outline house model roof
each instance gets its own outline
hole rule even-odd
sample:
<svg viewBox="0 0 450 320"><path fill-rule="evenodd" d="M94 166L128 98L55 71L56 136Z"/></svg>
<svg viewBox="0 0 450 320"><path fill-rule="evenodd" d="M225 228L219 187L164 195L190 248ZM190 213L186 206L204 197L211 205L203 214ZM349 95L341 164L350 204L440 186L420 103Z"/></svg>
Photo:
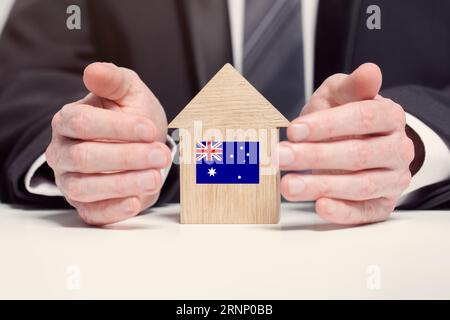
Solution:
<svg viewBox="0 0 450 320"><path fill-rule="evenodd" d="M289 125L289 121L265 98L236 70L230 64L226 64L205 86L175 118L169 125L169 128L186 128L194 126L194 121L202 121L203 127L224 128L253 128L286 127Z"/></svg>

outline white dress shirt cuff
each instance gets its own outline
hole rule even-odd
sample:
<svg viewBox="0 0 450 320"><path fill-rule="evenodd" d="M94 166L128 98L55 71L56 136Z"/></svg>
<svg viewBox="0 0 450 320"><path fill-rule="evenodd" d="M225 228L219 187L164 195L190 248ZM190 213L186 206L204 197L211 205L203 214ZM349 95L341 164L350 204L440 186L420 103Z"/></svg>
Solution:
<svg viewBox="0 0 450 320"><path fill-rule="evenodd" d="M413 191L415 191L423 187L448 179L450 176L450 149L440 136L424 123L413 115L406 113L406 121L409 127L410 127L416 132L423 142L425 150L425 157L424 162L420 169L414 176L408 188L403 193L397 205L407 204L410 199L409 197Z"/></svg>

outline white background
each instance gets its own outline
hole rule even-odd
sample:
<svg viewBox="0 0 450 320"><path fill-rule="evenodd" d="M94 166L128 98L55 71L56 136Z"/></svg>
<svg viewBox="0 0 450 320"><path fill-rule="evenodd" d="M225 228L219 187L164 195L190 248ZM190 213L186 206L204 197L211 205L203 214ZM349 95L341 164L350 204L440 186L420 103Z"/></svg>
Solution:
<svg viewBox="0 0 450 320"><path fill-rule="evenodd" d="M271 225L191 225L179 224L179 206L171 205L151 209L149 213L103 228L90 228L83 223L74 210L24 210L0 204L0 299L125 299L347 299L450 299L450 214L446 211L396 211L386 222L356 227L337 226L323 221L314 213L310 204L288 204L282 203L280 224Z"/></svg>

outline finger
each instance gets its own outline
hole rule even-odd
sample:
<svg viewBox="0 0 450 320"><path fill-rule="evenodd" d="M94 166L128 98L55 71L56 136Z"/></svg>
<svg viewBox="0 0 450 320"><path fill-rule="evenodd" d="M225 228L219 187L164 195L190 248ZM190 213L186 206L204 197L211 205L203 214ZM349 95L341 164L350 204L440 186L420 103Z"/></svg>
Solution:
<svg viewBox="0 0 450 320"><path fill-rule="evenodd" d="M413 151L414 147L410 139L404 134L399 133L386 136L373 137L361 139L356 139L342 140L330 142L311 142L301 143L281 142L279 146L279 164L281 169L286 171L293 170L324 169L330 169L356 171L378 168L386 168L395 169L408 166L414 155Z"/></svg>
<svg viewBox="0 0 450 320"><path fill-rule="evenodd" d="M356 69L348 76L342 79L342 81L331 81L329 84L329 99L340 105L345 103L363 100L367 100L375 98L381 88L382 80L382 75L380 69L376 64L370 63L364 63Z"/></svg>
<svg viewBox="0 0 450 320"><path fill-rule="evenodd" d="M70 104L63 107L55 116L52 123L54 132L66 137L84 140L109 140L132 141L145 141L150 142L155 140L156 134L156 128L152 121L146 117L104 109L97 108L87 105L83 105Z"/></svg>
<svg viewBox="0 0 450 320"><path fill-rule="evenodd" d="M382 76L380 69L376 64L370 63L365 63L360 66L349 75L341 74L336 74L326 79L313 95L308 103L301 112L305 114L333 107L347 103L363 100L369 100L375 98L381 88Z"/></svg>
<svg viewBox="0 0 450 320"><path fill-rule="evenodd" d="M316 203L316 212L325 220L334 223L348 225L354 225L370 223L383 221L387 219L394 209L395 205L395 201L384 198L369 200L361 202L324 198L320 198Z"/></svg>
<svg viewBox="0 0 450 320"><path fill-rule="evenodd" d="M395 171L387 170L373 170L356 173L340 175L336 175L296 174L290 174L286 175L282 178L280 187L282 195L289 201L310 201L325 197L330 198L358 201L366 200L384 197L389 198L396 199L409 184L411 177L410 172L399 173Z"/></svg>
<svg viewBox="0 0 450 320"><path fill-rule="evenodd" d="M137 215L142 209L142 207L138 197L126 197L128 198L112 199L89 203L83 203L72 201L72 205L76 207L77 211L84 222L90 225L97 226L101 226L114 223L125 220Z"/></svg>
<svg viewBox="0 0 450 320"><path fill-rule="evenodd" d="M59 177L58 186L67 197L75 201L86 203L115 198L123 198L131 196L138 196L144 194L154 194L160 191L162 183L161 173L157 170L144 170L140 171L135 171L107 174L81 174L67 173Z"/></svg>
<svg viewBox="0 0 450 320"><path fill-rule="evenodd" d="M96 173L116 171L123 171L147 169L152 168L161 169L168 166L171 160L171 154L169 148L164 144L159 142L147 143L118 143L96 142L87 142L69 141L67 140L60 142L60 146L53 148L53 154L48 160L51 167L57 167L59 171L83 173Z"/></svg>
<svg viewBox="0 0 450 320"><path fill-rule="evenodd" d="M97 96L107 99L119 102L122 100L129 91L133 82L133 76L130 69L120 68L111 63L104 63L96 62L87 66L84 71L83 80L85 85L88 90Z"/></svg>
<svg viewBox="0 0 450 320"><path fill-rule="evenodd" d="M399 129L404 130L406 122L405 113L402 107L391 100L382 98L383 99L361 101L348 103L335 108L327 109L305 115L293 120L287 131L288 140L296 142L301 141L320 141L347 136L373 134L380 133L388 133Z"/></svg>

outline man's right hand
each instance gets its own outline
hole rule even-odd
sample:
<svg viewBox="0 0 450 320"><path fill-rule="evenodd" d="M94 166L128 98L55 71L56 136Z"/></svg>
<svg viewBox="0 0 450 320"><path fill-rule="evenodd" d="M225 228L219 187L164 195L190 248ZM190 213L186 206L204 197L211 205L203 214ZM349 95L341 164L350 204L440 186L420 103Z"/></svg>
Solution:
<svg viewBox="0 0 450 320"><path fill-rule="evenodd" d="M90 92L85 98L62 107L55 115L52 121L52 140L46 151L47 162L55 173L55 182L69 203L74 207L85 222L92 225L102 225L117 222L136 215L156 202L162 184L161 169L170 165L171 155L169 148L164 144L167 132L167 120L163 109L158 100L134 71L106 63L93 63L84 70L84 84Z"/></svg>

